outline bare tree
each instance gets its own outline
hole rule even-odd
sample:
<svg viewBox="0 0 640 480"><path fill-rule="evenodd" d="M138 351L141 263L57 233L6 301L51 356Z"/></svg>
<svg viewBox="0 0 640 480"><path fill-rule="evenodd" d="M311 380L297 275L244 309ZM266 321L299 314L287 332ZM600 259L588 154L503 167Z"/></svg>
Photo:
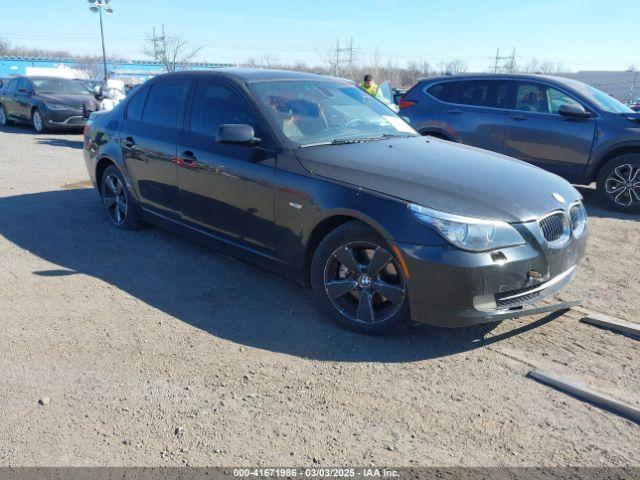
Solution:
<svg viewBox="0 0 640 480"><path fill-rule="evenodd" d="M11 45L10 45L9 41L6 40L2 38L0 38L0 56L5 56L9 55Z"/></svg>
<svg viewBox="0 0 640 480"><path fill-rule="evenodd" d="M540 68L540 61L535 57L534 57L523 67L523 72L528 73L537 73L541 71Z"/></svg>
<svg viewBox="0 0 640 480"><path fill-rule="evenodd" d="M458 58L447 61L442 60L439 64L440 72L442 75L453 75L466 72L468 68L466 64L463 60Z"/></svg>
<svg viewBox="0 0 640 480"><path fill-rule="evenodd" d="M172 72L182 70L188 66L202 49L204 46L193 46L181 35L172 36L166 34L163 26L161 35L156 35L155 28L153 33L145 41L145 45L143 49L143 53L151 57L162 65L166 72Z"/></svg>
<svg viewBox="0 0 640 480"><path fill-rule="evenodd" d="M258 61L258 64L263 67L270 69L274 69L278 67L280 63L277 57L273 55L268 53L264 53L260 58Z"/></svg>

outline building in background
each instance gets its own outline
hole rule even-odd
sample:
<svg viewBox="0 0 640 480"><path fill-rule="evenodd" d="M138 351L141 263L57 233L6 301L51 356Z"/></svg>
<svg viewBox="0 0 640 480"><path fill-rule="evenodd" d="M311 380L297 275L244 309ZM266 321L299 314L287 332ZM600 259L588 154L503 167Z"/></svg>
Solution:
<svg viewBox="0 0 640 480"><path fill-rule="evenodd" d="M83 62L76 59L62 58L16 57L0 57L0 77L8 77L20 75L47 75L71 78L103 79L102 62ZM113 62L107 62L107 68L110 78L120 79L128 83L140 83L163 72L162 65L158 62L142 60ZM190 63L188 69L194 70L204 70L230 66L232 64L206 63Z"/></svg>
<svg viewBox="0 0 640 480"><path fill-rule="evenodd" d="M640 72L634 71L617 72L615 71L580 71L576 73L562 73L557 76L578 80L590 85L610 95L623 102L630 102L634 101L640 97Z"/></svg>

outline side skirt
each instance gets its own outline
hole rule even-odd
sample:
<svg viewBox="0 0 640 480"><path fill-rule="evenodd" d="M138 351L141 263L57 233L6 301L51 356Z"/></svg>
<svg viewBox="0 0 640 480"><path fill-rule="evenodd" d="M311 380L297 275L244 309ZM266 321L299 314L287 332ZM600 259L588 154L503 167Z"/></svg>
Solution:
<svg viewBox="0 0 640 480"><path fill-rule="evenodd" d="M150 223L166 229L223 253L234 257L246 262L282 275L302 285L306 285L303 268L289 263L234 242L217 236L204 230L196 228L147 209L141 208L145 220Z"/></svg>

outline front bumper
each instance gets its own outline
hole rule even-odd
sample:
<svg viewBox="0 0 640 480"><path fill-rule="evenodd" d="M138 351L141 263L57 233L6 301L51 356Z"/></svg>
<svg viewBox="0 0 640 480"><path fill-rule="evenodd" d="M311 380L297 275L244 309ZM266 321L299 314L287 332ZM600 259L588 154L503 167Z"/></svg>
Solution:
<svg viewBox="0 0 640 480"><path fill-rule="evenodd" d="M83 114L83 112L74 109L62 110L51 110L47 109L44 120L47 127L52 129L57 128L81 128L86 125L87 119Z"/></svg>
<svg viewBox="0 0 640 480"><path fill-rule="evenodd" d="M427 246L397 243L406 266L408 275L407 286L412 319L419 323L448 327L459 327L491 322L522 315L522 308L556 293L573 280L585 250L587 235L572 239L563 248L553 249L544 247L533 234L522 227L526 244L490 252L466 252L449 245Z"/></svg>

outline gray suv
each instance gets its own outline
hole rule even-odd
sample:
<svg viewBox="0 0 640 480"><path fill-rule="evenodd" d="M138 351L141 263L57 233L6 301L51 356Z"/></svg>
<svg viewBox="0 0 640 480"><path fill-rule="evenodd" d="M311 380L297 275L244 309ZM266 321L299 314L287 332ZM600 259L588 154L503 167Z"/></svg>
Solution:
<svg viewBox="0 0 640 480"><path fill-rule="evenodd" d="M599 194L614 209L629 213L640 213L640 113L634 111L603 92L581 82L564 78L538 75L499 75L487 74L438 77L421 80L399 102L400 112L420 133L482 148L520 159L562 176L573 183L587 185L596 180Z"/></svg>

